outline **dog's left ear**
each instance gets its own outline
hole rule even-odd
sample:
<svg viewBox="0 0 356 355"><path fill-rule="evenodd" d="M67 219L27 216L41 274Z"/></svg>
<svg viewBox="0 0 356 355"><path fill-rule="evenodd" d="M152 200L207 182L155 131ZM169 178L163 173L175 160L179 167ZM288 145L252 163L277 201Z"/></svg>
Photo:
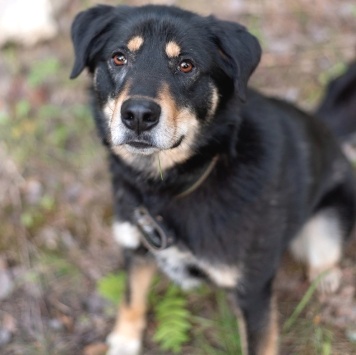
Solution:
<svg viewBox="0 0 356 355"><path fill-rule="evenodd" d="M212 20L213 40L218 47L220 64L222 68L229 77L233 79L238 95L242 101L246 101L246 91L249 78L259 63L261 55L261 48L257 38L248 32L246 28L236 23L218 20L212 16L208 19Z"/></svg>

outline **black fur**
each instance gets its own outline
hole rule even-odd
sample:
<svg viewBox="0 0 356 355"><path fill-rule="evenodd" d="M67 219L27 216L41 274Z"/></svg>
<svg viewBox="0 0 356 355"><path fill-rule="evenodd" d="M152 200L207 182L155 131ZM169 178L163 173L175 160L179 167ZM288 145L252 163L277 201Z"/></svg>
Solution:
<svg viewBox="0 0 356 355"><path fill-rule="evenodd" d="M322 123L285 102L267 98L247 88L247 80L259 62L261 51L257 40L240 25L194 14L174 7L148 6L138 8L99 6L79 14L71 28L76 57L71 77L75 79L86 66L92 74L98 70L92 102L99 133L109 148L116 220L133 222L133 210L144 204L153 216L161 215L164 224L174 235L177 247L191 252L197 260L207 261L211 265L226 265L238 268L242 273L242 279L231 288L246 320L250 354L258 353L264 328L268 322L272 285L281 257L289 242L315 213L327 208L333 210L342 223L345 239L354 224L355 206L355 194L351 169L331 134ZM162 82L167 82L177 107L187 107L193 111L199 124L199 131L186 159L163 171L164 178L153 176L114 153L111 129L102 111L109 99L119 96L129 79L131 83L130 95L157 96ZM187 75L177 72L175 60L168 60L164 55L164 43L175 40L183 49L185 57L194 62L195 70ZM197 181L215 156L219 156L217 164L206 180L191 194L178 200L175 196ZM133 35L141 35L145 42L137 54L127 53L123 46ZM133 67L116 68L111 65L112 55L116 50L124 51ZM208 119L210 92L211 84L218 89L219 102L212 118ZM205 268L193 263L186 266L188 277L207 276ZM153 145L150 134L146 132L140 138ZM148 165L156 163L147 156Z"/></svg>
<svg viewBox="0 0 356 355"><path fill-rule="evenodd" d="M348 137L356 131L356 62L352 62L349 66L345 73L331 81L328 86L325 94L320 105L316 111L316 114L321 117L337 136L343 139Z"/></svg>

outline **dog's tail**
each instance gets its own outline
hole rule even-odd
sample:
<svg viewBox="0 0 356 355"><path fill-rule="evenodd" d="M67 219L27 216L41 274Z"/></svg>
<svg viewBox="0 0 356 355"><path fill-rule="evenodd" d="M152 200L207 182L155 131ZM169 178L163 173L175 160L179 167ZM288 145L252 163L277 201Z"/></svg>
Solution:
<svg viewBox="0 0 356 355"><path fill-rule="evenodd" d="M327 87L324 96L315 112L317 116L321 118L325 122L340 141L345 141L355 136L356 130L356 61L354 61L349 66L345 73L330 82Z"/></svg>

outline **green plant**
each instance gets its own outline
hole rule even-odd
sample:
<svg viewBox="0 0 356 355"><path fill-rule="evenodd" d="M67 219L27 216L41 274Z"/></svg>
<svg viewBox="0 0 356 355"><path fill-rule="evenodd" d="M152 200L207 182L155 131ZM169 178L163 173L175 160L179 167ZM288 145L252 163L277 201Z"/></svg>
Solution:
<svg viewBox="0 0 356 355"><path fill-rule="evenodd" d="M332 353L332 332L325 328L318 325L318 326L315 327L314 334L314 342L315 352L316 354L325 355L331 355Z"/></svg>
<svg viewBox="0 0 356 355"><path fill-rule="evenodd" d="M155 315L158 324L154 335L154 339L160 346L162 350L169 350L175 353L180 353L183 345L184 344L189 341L189 333L192 327L191 314L187 307L187 298L177 286L171 284L165 292L163 296L154 306Z"/></svg>
<svg viewBox="0 0 356 355"><path fill-rule="evenodd" d="M49 273L51 277L55 277L57 278L70 276L75 278L79 276L79 271L75 265L67 260L67 259L58 253L54 252L46 251L47 252L41 251L38 257L38 265L36 270L39 275Z"/></svg>
<svg viewBox="0 0 356 355"><path fill-rule="evenodd" d="M46 216L51 212L52 212L55 206L56 202L54 197L48 194L44 194L36 205L28 205L21 214L20 218L21 224L25 227L29 229L35 229L43 225L46 221Z"/></svg>
<svg viewBox="0 0 356 355"><path fill-rule="evenodd" d="M241 343L236 316L231 310L231 306L227 302L224 291L218 291L215 295L215 301L217 310L214 317L212 319L208 319L198 316L194 316L193 319L196 324L193 330L196 348L200 349L199 355L242 355Z"/></svg>
<svg viewBox="0 0 356 355"><path fill-rule="evenodd" d="M284 332L288 332L294 324L302 312L308 304L312 298L316 290L318 285L323 277L325 276L327 272L323 272L325 273L320 274L312 283L294 310L291 315L285 322L282 328Z"/></svg>
<svg viewBox="0 0 356 355"><path fill-rule="evenodd" d="M241 345L238 326L236 317L234 313L235 312L231 312L231 308L228 303L224 292L220 291L217 294L216 298L218 309L218 318L217 325L219 338L221 342L225 349L225 354L238 355L242 354Z"/></svg>
<svg viewBox="0 0 356 355"><path fill-rule="evenodd" d="M125 290L126 280L126 275L124 271L115 274L111 273L100 279L97 284L97 290L100 295L104 298L115 304L118 304L122 298Z"/></svg>
<svg viewBox="0 0 356 355"><path fill-rule="evenodd" d="M159 278L155 278L152 289L149 296L149 301L153 311L157 324L154 334L153 339L163 351L170 351L174 353L181 353L184 344L191 341L194 337L197 347L201 349L204 354L221 355L225 354L232 355L238 355L242 354L239 333L236 318L225 298L224 292L218 292L216 296L216 303L218 309L216 319L212 320L192 315L188 307L188 297L179 287L171 283L166 287ZM115 304L119 302L122 297L125 288L126 280L125 272L122 272L117 275L110 274L102 278L97 285L97 290L101 296ZM210 344L210 337L205 334L205 331L212 332L222 349L217 349ZM207 289L201 289L202 297L207 297Z"/></svg>
<svg viewBox="0 0 356 355"><path fill-rule="evenodd" d="M31 69L30 71L27 79L30 86L34 88L40 85L46 81L48 77L53 77L59 71L60 67L60 63L58 59L56 58L48 58L36 63Z"/></svg>
<svg viewBox="0 0 356 355"><path fill-rule="evenodd" d="M347 67L345 63L341 62L338 62L336 63L325 71L321 73L318 77L318 81L324 86L331 80L341 75L346 71Z"/></svg>
<svg viewBox="0 0 356 355"><path fill-rule="evenodd" d="M163 174L161 166L160 158L158 154L157 158L158 156L158 167L161 179L163 182Z"/></svg>
<svg viewBox="0 0 356 355"><path fill-rule="evenodd" d="M25 99L24 99L17 101L15 108L15 112L16 118L21 119L27 119L30 113L31 109L31 107L29 101Z"/></svg>

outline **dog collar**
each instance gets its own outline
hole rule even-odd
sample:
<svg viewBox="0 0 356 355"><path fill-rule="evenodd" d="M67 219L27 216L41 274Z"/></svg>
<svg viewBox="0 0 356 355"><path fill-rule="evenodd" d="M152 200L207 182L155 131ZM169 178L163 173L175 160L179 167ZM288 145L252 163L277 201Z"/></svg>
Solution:
<svg viewBox="0 0 356 355"><path fill-rule="evenodd" d="M160 251L167 248L173 244L174 239L162 225L162 217L158 216L155 218L151 215L146 207L140 206L134 210L134 219L135 223L141 232L141 240L145 247L150 251L155 252Z"/></svg>
<svg viewBox="0 0 356 355"><path fill-rule="evenodd" d="M166 229L163 225L163 220L161 216L153 217L145 206L140 206L134 210L133 218L136 225L141 230L141 241L146 248L152 252L157 252L166 249L174 243L174 237ZM207 168L195 183L181 193L175 196L176 199L184 198L200 187L210 174L217 163L218 156L215 156Z"/></svg>
<svg viewBox="0 0 356 355"><path fill-rule="evenodd" d="M212 160L207 168L199 178L196 182L187 189L175 196L175 198L179 199L183 198L187 196L199 188L208 177L216 165L219 157L217 154Z"/></svg>

